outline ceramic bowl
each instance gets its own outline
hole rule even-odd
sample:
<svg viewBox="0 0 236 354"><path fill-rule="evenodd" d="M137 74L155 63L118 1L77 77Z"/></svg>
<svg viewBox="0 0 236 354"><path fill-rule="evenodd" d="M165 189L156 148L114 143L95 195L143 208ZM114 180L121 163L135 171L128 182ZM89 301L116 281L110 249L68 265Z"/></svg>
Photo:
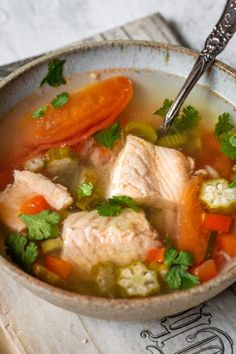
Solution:
<svg viewBox="0 0 236 354"><path fill-rule="evenodd" d="M172 45L140 41L118 41L114 42L103 42L71 47L53 53L40 58L26 65L1 81L0 86L1 103L0 108L0 117L19 101L37 89L38 85L46 70L48 61L56 56L66 59L66 76L71 76L75 73L87 71L117 68L136 68L140 70L157 70L183 77L187 76L197 56L196 52ZM115 320L147 320L159 318L185 310L209 299L224 290L236 280L236 266L232 265L227 271L220 274L217 278L189 290L141 299L112 299L81 295L54 287L40 281L22 271L2 256L0 256L0 270L4 272L4 277L10 277L40 297L58 306L83 315ZM236 103L236 71L217 61L210 71L200 82L232 103Z"/></svg>

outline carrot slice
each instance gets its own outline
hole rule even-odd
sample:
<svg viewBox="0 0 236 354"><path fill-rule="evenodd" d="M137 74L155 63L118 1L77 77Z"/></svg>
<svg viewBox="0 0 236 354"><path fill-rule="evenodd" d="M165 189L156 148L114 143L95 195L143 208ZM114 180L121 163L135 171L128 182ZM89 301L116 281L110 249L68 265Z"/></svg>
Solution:
<svg viewBox="0 0 236 354"><path fill-rule="evenodd" d="M44 210L51 210L52 208L46 200L42 195L38 195L34 197L25 201L21 207L20 212L24 214L31 215L37 214Z"/></svg>
<svg viewBox="0 0 236 354"><path fill-rule="evenodd" d="M236 235L225 233L227 234L219 234L217 238L217 249L226 252L229 256L234 257L236 256Z"/></svg>
<svg viewBox="0 0 236 354"><path fill-rule="evenodd" d="M45 267L50 271L58 275L63 279L66 280L71 272L72 268L72 264L69 262L65 260L55 257L50 256L46 256L45 259Z"/></svg>
<svg viewBox="0 0 236 354"><path fill-rule="evenodd" d="M191 273L192 273L200 278L201 283L203 283L210 280L214 278L218 275L218 273L215 261L213 259L209 259L201 264L193 267L191 269Z"/></svg>
<svg viewBox="0 0 236 354"><path fill-rule="evenodd" d="M71 145L76 145L98 131L107 127L113 123L117 117L128 104L132 96L133 90L131 81L127 77L121 76L116 76L88 86L70 95L69 102L60 108L55 108L50 105L44 116L39 119L32 118L32 112L19 119L9 122L2 120L0 127L0 139L4 146L4 151L0 151L1 168L0 172L10 168L14 167L30 157L53 146L60 146L64 144ZM16 139L10 139L6 137L6 131L17 132Z"/></svg>
<svg viewBox="0 0 236 354"><path fill-rule="evenodd" d="M217 231L223 233L224 233L228 232L231 226L232 222L233 221L231 216L222 215L214 214L206 214L204 218L204 222L203 223L204 229L211 231Z"/></svg>
<svg viewBox="0 0 236 354"><path fill-rule="evenodd" d="M205 253L207 248L208 240L208 234L204 231L202 223L203 212L199 198L200 185L202 181L202 177L198 176L192 178L187 185L183 193L182 201L179 207L177 222L177 248L181 250L185 250L192 253L197 263L201 262L204 258Z"/></svg>
<svg viewBox="0 0 236 354"><path fill-rule="evenodd" d="M157 249L151 249L148 253L147 257L146 258L146 262L149 263L163 263L164 261L164 254L166 250L166 248L161 248Z"/></svg>

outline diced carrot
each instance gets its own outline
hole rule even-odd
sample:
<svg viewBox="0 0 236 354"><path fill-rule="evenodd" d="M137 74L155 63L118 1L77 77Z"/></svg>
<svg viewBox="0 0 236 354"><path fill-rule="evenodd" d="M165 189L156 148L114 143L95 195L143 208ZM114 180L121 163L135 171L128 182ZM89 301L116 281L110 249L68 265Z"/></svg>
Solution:
<svg viewBox="0 0 236 354"><path fill-rule="evenodd" d="M19 119L4 120L1 123L0 140L4 148L0 153L1 167L0 172L18 165L28 158L33 156L49 148L64 145L77 145L98 131L111 125L115 121L117 117L128 104L132 97L133 90L131 81L127 77L121 76L116 76L88 86L70 95L69 103L59 108L55 108L50 105L44 116L39 119L32 118L32 112ZM7 132L13 132L15 135L9 140Z"/></svg>
<svg viewBox="0 0 236 354"><path fill-rule="evenodd" d="M197 263L203 261L205 253L207 248L209 235L205 231L203 227L203 222L202 218L203 216L203 212L199 198L199 193L200 187L202 180L202 176L197 176L192 178L186 186L182 196L182 202L180 203L178 215L177 220L177 248L180 250L184 250L188 251L192 253Z"/></svg>
<svg viewBox="0 0 236 354"><path fill-rule="evenodd" d="M210 231L217 231L220 233L224 233L228 232L231 226L232 222L232 217L230 216L214 214L205 214L204 220L203 223L204 229Z"/></svg>
<svg viewBox="0 0 236 354"><path fill-rule="evenodd" d="M63 279L66 280L71 272L72 268L72 264L69 262L65 260L55 257L49 256L45 256L45 266L49 271L53 272L59 276Z"/></svg>
<svg viewBox="0 0 236 354"><path fill-rule="evenodd" d="M161 248L157 249L151 249L148 253L147 257L146 258L146 262L149 263L163 263L164 261L164 254L166 250L166 248Z"/></svg>
<svg viewBox="0 0 236 354"><path fill-rule="evenodd" d="M42 195L38 195L34 197L25 201L21 207L20 212L24 214L32 215L37 214L44 210L52 210L52 208L46 200Z"/></svg>
<svg viewBox="0 0 236 354"><path fill-rule="evenodd" d="M198 265L191 268L191 273L199 277L201 282L202 283L206 282L214 278L218 275L218 273L215 262L213 259L209 259Z"/></svg>
<svg viewBox="0 0 236 354"><path fill-rule="evenodd" d="M236 235L232 234L224 233L226 234L219 234L217 238L217 249L220 250L221 250L228 254L229 256L234 257L236 256Z"/></svg>

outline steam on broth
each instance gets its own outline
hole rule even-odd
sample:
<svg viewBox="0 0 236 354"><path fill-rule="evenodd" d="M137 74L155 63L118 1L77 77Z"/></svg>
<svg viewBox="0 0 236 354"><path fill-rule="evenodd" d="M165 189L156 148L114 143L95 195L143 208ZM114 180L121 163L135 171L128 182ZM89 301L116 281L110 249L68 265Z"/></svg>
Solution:
<svg viewBox="0 0 236 354"><path fill-rule="evenodd" d="M236 186L235 182L236 137L233 121L234 109L221 98L201 86L195 89L167 136L159 136L158 129L172 98L182 83L182 79L161 72L130 70L118 70L78 74L65 80L62 72L64 63L58 59L49 65L49 70L37 92L21 101L1 119L0 138L5 149L0 152L1 169L0 174L0 216L3 233L0 244L2 252L25 271L50 284L76 292L108 297L142 297L190 288L216 277L236 254L235 214L236 208Z"/></svg>

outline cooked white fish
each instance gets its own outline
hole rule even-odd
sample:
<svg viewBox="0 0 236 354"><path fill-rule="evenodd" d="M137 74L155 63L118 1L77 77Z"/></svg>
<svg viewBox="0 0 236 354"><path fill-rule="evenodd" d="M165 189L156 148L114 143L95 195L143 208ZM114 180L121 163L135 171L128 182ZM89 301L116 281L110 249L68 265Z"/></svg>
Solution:
<svg viewBox="0 0 236 354"><path fill-rule="evenodd" d="M66 188L61 185L54 183L44 176L40 174L27 171L22 171L14 170L14 182L12 185L8 185L4 191L0 193L0 218L2 222L13 230L20 232L26 227L18 217L22 205L26 200L38 195L42 195L54 209L59 210L66 208L72 204L73 200Z"/></svg>
<svg viewBox="0 0 236 354"><path fill-rule="evenodd" d="M118 157L112 171L108 193L109 198L113 195L126 195L131 197L140 203L151 206L160 207L170 207L172 203L175 206L180 200L181 194L184 187L189 178L190 170L190 163L186 157L178 150L156 146L140 138L129 135L125 145Z"/></svg>
<svg viewBox="0 0 236 354"><path fill-rule="evenodd" d="M152 229L143 212L138 213L130 209L125 209L121 214L115 217L102 217L98 215L96 210L88 212L81 212L73 213L65 219L63 224L62 235L64 242L64 246L62 254L62 258L68 259L76 264L78 271L83 275L87 275L95 263L102 262L111 261L119 265L125 265L134 260L143 260L146 256L148 251L153 248L160 247L161 245L156 231Z"/></svg>

